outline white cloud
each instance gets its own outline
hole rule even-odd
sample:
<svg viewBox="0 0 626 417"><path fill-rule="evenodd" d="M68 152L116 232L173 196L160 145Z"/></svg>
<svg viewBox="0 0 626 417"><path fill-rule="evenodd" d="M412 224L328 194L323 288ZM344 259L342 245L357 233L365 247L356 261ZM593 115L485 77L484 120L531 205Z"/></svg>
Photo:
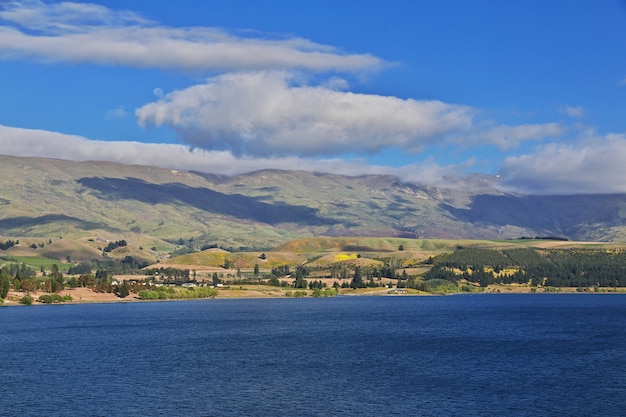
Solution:
<svg viewBox="0 0 626 417"><path fill-rule="evenodd" d="M16 24L27 29L48 32L58 34L82 32L85 27L93 27L101 25L140 24L144 25L152 23L131 11L113 11L101 5L90 3L83 3L63 2L47 4L38 0L28 0L26 1L5 1L0 12L0 19Z"/></svg>
<svg viewBox="0 0 626 417"><path fill-rule="evenodd" d="M361 160L328 159L316 160L294 157L272 158L255 158L237 157L227 151L206 151L199 149L190 150L187 146L172 144L150 144L138 142L91 140L81 136L63 134L44 130L16 128L0 125L0 147L2 154L26 157L41 157L80 161L109 161L127 164L154 166L170 169L176 169L228 175L234 175L264 169L301 170L355 176L368 174L379 175L396 175L405 181L432 186L449 186L452 178L457 178L462 175L457 167L450 166L446 167L440 166L433 162L422 164L413 164L399 168L379 165L369 165Z"/></svg>
<svg viewBox="0 0 626 417"><path fill-rule="evenodd" d="M163 99L145 105L135 111L140 124L150 126L168 126L177 132L182 141L192 146L207 149L227 149L239 154L265 156L272 155L327 156L347 153L366 154L389 148L401 149L407 152L420 152L425 146L449 143L466 146L491 144L503 149L515 147L521 142L559 136L564 132L561 126L555 123L508 126L477 120L479 111L471 107L445 103L435 100L425 101L339 91L332 87L343 84L337 79L315 86L298 83L293 74L281 71L231 73L211 78L205 83L167 94Z"/></svg>
<svg viewBox="0 0 626 417"><path fill-rule="evenodd" d="M424 163L417 163L408 165L394 169L393 175L397 176L404 182L428 186L431 187L437 187L451 189L463 189L468 190L469 183L466 180L468 175L463 170L465 164L458 166L449 165L445 166L439 164L433 161L428 161Z"/></svg>
<svg viewBox="0 0 626 417"><path fill-rule="evenodd" d="M233 71L209 79L204 83L166 94L158 87L153 90L155 101L136 109L135 114L142 125L167 126L175 130L186 145L101 141L46 131L0 126L0 149L3 154L48 157L76 160L104 160L225 174L236 174L265 168L298 169L351 175L374 174L393 174L407 181L436 186L449 186L451 178L462 176L463 168L429 163L396 168L368 165L359 160L332 159L343 154L366 154L392 148L412 153L429 146L454 146L460 148L489 144L508 150L525 141L538 141L563 135L563 127L556 123L515 125L511 126L480 119L480 110L471 107L432 100L426 101L348 92L349 84L344 78L331 77L314 85L307 84L307 76L301 73L358 72L376 70L388 64L370 54L351 54L301 38L251 37L216 28L171 28L146 19L132 12L112 10L102 5L66 2L46 4L37 0L0 2L0 59L32 59L40 61L119 65L193 71ZM503 183L512 190L548 193L626 192L626 177L620 171L626 162L626 148L624 136L612 136L568 145L553 144L538 148L534 153L506 159L502 165ZM564 107L564 113L576 118L584 116L583 107ZM104 114L107 119L126 116L126 110L121 106ZM331 159L314 160L307 158L320 156Z"/></svg>
<svg viewBox="0 0 626 417"><path fill-rule="evenodd" d="M182 140L192 146L208 149L226 149L236 153L261 156L282 155L316 156L349 153L372 153L384 148L393 147L415 152L429 142L438 141L447 135L469 130L475 110L467 106L453 105L437 101L423 101L337 91L320 86L293 85L294 78L287 72L261 72L231 73L211 78L205 83L167 94L162 100L147 104L135 111L138 119L142 125L168 126L176 130Z"/></svg>
<svg viewBox="0 0 626 417"><path fill-rule="evenodd" d="M512 126L506 125L491 125L487 123L483 126L477 126L471 131L462 136L464 143L469 144L491 144L496 146L501 149L510 149L518 146L520 142L529 141L537 141L545 138L556 137L563 134L563 129L558 123L532 124L525 124Z"/></svg>
<svg viewBox="0 0 626 417"><path fill-rule="evenodd" d="M349 86L349 83L345 80L341 78L337 77L331 77L331 78L323 83L322 86L331 90L344 91L348 90Z"/></svg>
<svg viewBox="0 0 626 417"><path fill-rule="evenodd" d="M195 71L214 71L291 68L313 71L363 71L376 70L386 64L380 59L368 54L346 54L331 46L318 44L301 38L290 38L280 39L241 37L221 29L196 27L178 28L167 27L144 19L134 13L126 11L114 11L100 5L68 2L48 4L38 1L13 1L0 6L0 19L11 24L0 26L0 55L6 59L30 58L53 62L92 63L107 65L122 65L145 68L150 67Z"/></svg>
<svg viewBox="0 0 626 417"><path fill-rule="evenodd" d="M584 117L585 113L584 107L580 106L565 106L562 111L568 116L572 118L580 118Z"/></svg>
<svg viewBox="0 0 626 417"><path fill-rule="evenodd" d="M105 113L105 119L110 120L110 119L123 118L127 116L127 113L124 106L120 106L116 108L111 110L110 110Z"/></svg>
<svg viewBox="0 0 626 417"><path fill-rule="evenodd" d="M512 148L522 141L535 140L560 134L560 126L553 124L508 126L477 120L478 109L432 100L426 101L348 92L349 84L343 77L328 77L317 85L306 85L306 75L295 73L330 72L361 72L379 69L387 63L369 54L347 54L331 46L318 44L302 38L244 37L222 29L197 27L171 28L146 19L132 12L113 10L101 5L86 3L60 2L47 4L37 0L0 2L0 59L19 59L28 58L52 62L67 62L163 68L194 71L234 71L210 79L205 83L164 95L160 87L153 90L156 100L136 110L139 122L145 125L170 126L186 144L204 149L227 150L239 155L274 156L329 156L372 153L387 148L401 149L407 152L419 152L427 145L443 143L465 146L494 144L501 148ZM106 113L106 118L125 117L125 109L119 108Z"/></svg>
<svg viewBox="0 0 626 417"><path fill-rule="evenodd" d="M466 188L469 183L465 181L467 168L472 164L471 160L464 164L443 166L433 161L396 167L372 165L358 159L349 160L332 158L319 160L295 157L252 158L238 157L227 151L207 151L176 144L151 144L136 142L90 140L84 137L41 130L17 128L0 125L0 148L5 155L42 157L81 161L110 161L128 164L155 166L170 169L190 170L227 175L233 175L264 169L302 170L355 176L368 174L379 175L395 175L405 182L445 188ZM551 144L539 147L532 153L508 158L503 162L500 172L501 182L499 186L505 191L533 194L565 194L626 193L626 172L623 168L626 163L626 135L613 135L594 137L572 144Z"/></svg>
<svg viewBox="0 0 626 417"><path fill-rule="evenodd" d="M538 194L579 194L622 193L626 192L626 139L626 135L611 134L604 137L594 137L582 140L572 144L554 143L539 147L532 153L506 158L500 170L503 185L510 190Z"/></svg>

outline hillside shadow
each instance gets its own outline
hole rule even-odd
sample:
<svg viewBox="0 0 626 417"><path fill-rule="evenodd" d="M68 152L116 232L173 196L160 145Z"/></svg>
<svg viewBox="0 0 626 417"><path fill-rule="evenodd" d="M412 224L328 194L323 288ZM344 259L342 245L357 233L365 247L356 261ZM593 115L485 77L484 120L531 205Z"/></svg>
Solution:
<svg viewBox="0 0 626 417"><path fill-rule="evenodd" d="M468 208L456 208L441 202L440 207L464 222L496 226L511 225L541 231L557 233L572 233L583 224L602 224L606 226L618 226L624 223L619 214L619 206L626 203L626 197L622 195L584 195L562 196L526 196L504 195L477 195L473 199Z"/></svg>
<svg viewBox="0 0 626 417"><path fill-rule="evenodd" d="M134 200L150 204L178 204L187 205L207 212L260 222L275 225L281 223L294 223L300 225L330 225L338 222L329 218L320 217L315 209L304 206L296 206L283 203L269 203L260 201L256 198L244 196L239 194L225 194L206 188L197 188L178 183L154 184L135 178L114 178L86 177L76 181L81 185L97 192L99 198L109 200Z"/></svg>
<svg viewBox="0 0 626 417"><path fill-rule="evenodd" d="M26 229L45 224L56 223L76 223L83 229L89 230L90 229L95 229L103 226L96 223L84 221L84 220L77 218L60 214L52 214L36 217L31 217L23 216L1 219L0 222L0 230L21 229Z"/></svg>

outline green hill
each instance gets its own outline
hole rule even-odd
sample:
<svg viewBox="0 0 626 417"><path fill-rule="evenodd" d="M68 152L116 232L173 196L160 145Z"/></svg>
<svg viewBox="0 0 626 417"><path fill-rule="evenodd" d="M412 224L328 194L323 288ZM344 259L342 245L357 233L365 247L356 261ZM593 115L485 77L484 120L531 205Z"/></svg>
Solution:
<svg viewBox="0 0 626 417"><path fill-rule="evenodd" d="M436 241L416 238L505 240L522 236L552 236L576 240L626 242L626 195L546 196L530 196L503 194L494 187L494 178L476 177L450 188L434 188L405 183L392 176L365 176L355 177L294 171L265 170L231 177L104 162L77 162L39 158L0 156L0 235L9 238L33 239L62 238L80 241L82 246L71 249L77 258L86 258L100 251L98 242L125 240L135 249L134 256L155 257L161 252L197 251L208 245L255 251L265 251L291 241L289 251L305 253L318 246L331 245L330 250L375 246L382 250L395 250L401 244L408 250L431 250L418 245L437 245ZM356 244L349 238L355 236L374 238L376 243L361 240ZM326 237L345 237L343 241L325 241ZM318 237L298 244L298 239Z"/></svg>

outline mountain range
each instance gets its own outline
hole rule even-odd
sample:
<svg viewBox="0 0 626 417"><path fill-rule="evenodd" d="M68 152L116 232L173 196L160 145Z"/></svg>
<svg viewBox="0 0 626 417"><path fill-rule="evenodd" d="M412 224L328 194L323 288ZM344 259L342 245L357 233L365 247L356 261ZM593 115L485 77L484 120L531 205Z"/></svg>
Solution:
<svg viewBox="0 0 626 417"><path fill-rule="evenodd" d="M145 245L172 245L182 241L236 248L271 248L293 239L314 236L371 236L460 239L507 239L523 237L547 236L582 241L626 242L626 194L604 195L538 196L506 193L497 190L498 177L477 175L437 188L403 182L396 177L383 175L347 176L299 171L264 170L235 176L227 176L107 162L79 162L53 159L0 156L0 237L61 237L111 240L122 239Z"/></svg>

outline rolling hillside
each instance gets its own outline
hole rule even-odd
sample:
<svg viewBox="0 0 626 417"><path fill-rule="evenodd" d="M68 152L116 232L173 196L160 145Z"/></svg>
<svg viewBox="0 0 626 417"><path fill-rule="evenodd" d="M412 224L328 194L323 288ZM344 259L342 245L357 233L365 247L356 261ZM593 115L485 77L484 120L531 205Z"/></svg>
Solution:
<svg viewBox="0 0 626 417"><path fill-rule="evenodd" d="M230 177L104 162L75 162L49 159L0 156L0 237L63 237L84 241L124 239L137 246L160 249L174 249L177 243L212 244L227 247L272 248L294 239L318 236L352 236L461 239L505 239L523 236L556 236L576 240L626 242L626 195L550 196L525 196L499 193L493 186L494 178L478 177L470 179L463 189L438 189L403 183L393 176L368 176L354 177L293 171L267 170Z"/></svg>

